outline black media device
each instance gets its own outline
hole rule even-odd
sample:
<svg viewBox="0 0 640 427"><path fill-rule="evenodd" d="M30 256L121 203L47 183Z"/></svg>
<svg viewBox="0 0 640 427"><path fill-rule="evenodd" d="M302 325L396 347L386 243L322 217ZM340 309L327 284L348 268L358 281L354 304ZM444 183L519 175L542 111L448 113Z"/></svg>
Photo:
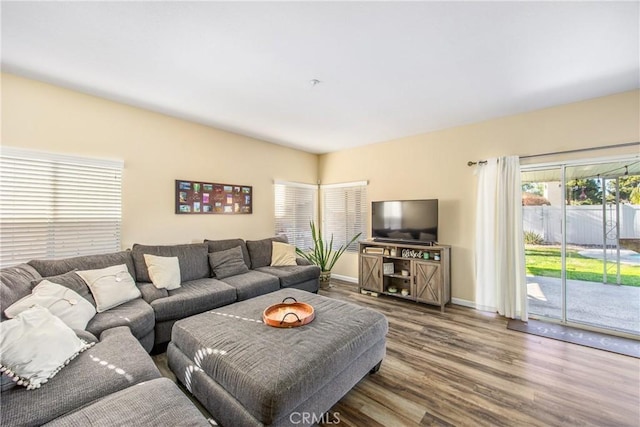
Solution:
<svg viewBox="0 0 640 427"><path fill-rule="evenodd" d="M372 230L371 237L376 241L383 241L407 243L434 244L438 241L438 199L433 199L419 200L377 201L372 202Z"/></svg>

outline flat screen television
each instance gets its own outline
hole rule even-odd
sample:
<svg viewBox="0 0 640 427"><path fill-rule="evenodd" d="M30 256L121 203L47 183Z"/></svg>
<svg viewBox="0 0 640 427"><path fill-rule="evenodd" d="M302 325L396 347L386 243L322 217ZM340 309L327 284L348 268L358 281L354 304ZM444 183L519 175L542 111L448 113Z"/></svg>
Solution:
<svg viewBox="0 0 640 427"><path fill-rule="evenodd" d="M432 244L438 241L438 199L433 199L421 200L372 201L372 233L371 237L377 241L382 241L414 243L427 243Z"/></svg>

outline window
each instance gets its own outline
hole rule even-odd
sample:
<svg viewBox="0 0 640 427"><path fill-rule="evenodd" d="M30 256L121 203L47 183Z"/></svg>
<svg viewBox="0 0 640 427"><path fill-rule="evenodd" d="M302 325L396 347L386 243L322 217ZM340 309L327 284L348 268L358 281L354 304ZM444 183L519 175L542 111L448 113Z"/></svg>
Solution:
<svg viewBox="0 0 640 427"><path fill-rule="evenodd" d="M276 182L275 187L275 230L276 234L283 234L287 236L290 243L303 250L313 247L313 241L309 224L311 220L317 221L317 185L304 184L287 182Z"/></svg>
<svg viewBox="0 0 640 427"><path fill-rule="evenodd" d="M369 212L367 198L367 181L350 183L326 185L321 186L323 198L322 210L323 214L323 237L328 241L333 233L334 241L334 245L333 249L337 249L342 245L347 244L352 237L362 232L361 238L367 235L366 226ZM348 252L357 252L357 242L353 242L347 249Z"/></svg>
<svg viewBox="0 0 640 427"><path fill-rule="evenodd" d="M37 258L59 258L119 251L121 247L121 207L122 191L121 186L123 162L70 156L4 147L0 147L0 267L13 265Z"/></svg>

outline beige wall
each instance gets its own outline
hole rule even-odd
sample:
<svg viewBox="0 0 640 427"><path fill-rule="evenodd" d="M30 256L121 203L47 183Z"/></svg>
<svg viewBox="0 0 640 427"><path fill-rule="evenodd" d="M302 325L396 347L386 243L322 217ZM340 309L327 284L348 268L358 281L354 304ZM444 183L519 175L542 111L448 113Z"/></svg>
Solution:
<svg viewBox="0 0 640 427"><path fill-rule="evenodd" d="M273 180L284 180L312 183L317 181L317 156L106 100L8 74L2 74L2 145L63 153L124 160L122 245L126 248L135 243L161 244L200 241L204 238L241 237L255 239L274 235ZM174 179L253 185L254 215L174 215Z"/></svg>
<svg viewBox="0 0 640 427"><path fill-rule="evenodd" d="M640 90L625 93L444 130L320 156L319 173L323 184L369 179L368 196L370 200L436 198L440 200L439 241L452 246L452 294L454 298L470 301L474 300L474 251L476 182L473 167L467 167L467 161L506 155L528 155L629 142L640 141ZM333 273L357 278L357 255L348 254L341 261ZM572 155L576 157L597 157L625 152L638 152L638 147L623 150L596 151L588 154ZM528 162L548 162L559 157L540 157Z"/></svg>
<svg viewBox="0 0 640 427"><path fill-rule="evenodd" d="M474 234L476 183L472 168L466 166L467 161L505 155L525 155L640 141L640 90L415 136L320 156L313 155L34 81L2 73L2 145L124 160L123 247L130 247L134 242L157 244L188 242L209 238L241 237L254 239L272 235L274 230L273 179L315 183L319 176L323 184L369 180L369 200L435 198L440 200L440 242L452 245L452 294L455 299L474 301ZM254 189L254 214L227 216L174 215L174 179L185 179L253 185ZM333 271L339 275L357 278L357 255L346 254ZM598 151L571 157L616 155L622 151ZM547 162L556 158L541 157L527 162ZM636 147L624 151L638 153Z"/></svg>

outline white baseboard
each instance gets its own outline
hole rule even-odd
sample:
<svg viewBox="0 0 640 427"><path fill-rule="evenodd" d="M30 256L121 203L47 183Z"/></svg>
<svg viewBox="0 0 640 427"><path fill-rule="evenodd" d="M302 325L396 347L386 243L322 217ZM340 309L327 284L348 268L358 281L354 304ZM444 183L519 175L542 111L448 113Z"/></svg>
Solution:
<svg viewBox="0 0 640 427"><path fill-rule="evenodd" d="M458 298L452 298L451 303L453 304L476 309L477 308L475 303L476 302ZM351 283L358 284L358 278L356 277L347 276L336 274L332 274L332 278L336 278L336 279Z"/></svg>
<svg viewBox="0 0 640 427"><path fill-rule="evenodd" d="M335 274L332 273L331 277L340 280L351 283L357 284L358 282L358 278L356 277L346 276Z"/></svg>
<svg viewBox="0 0 640 427"><path fill-rule="evenodd" d="M476 309L476 302L458 298L451 298L451 303L453 304L462 306Z"/></svg>

